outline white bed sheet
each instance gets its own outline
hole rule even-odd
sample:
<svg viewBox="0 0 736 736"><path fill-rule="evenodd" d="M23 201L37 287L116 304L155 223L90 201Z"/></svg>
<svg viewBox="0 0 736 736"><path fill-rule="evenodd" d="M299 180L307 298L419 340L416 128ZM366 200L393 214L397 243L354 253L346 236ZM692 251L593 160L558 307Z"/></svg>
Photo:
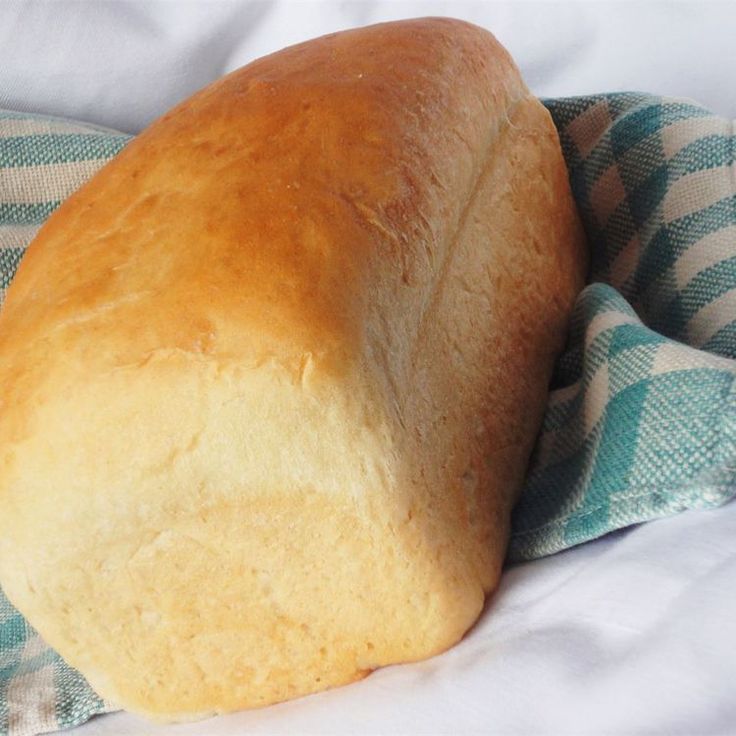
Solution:
<svg viewBox="0 0 736 736"><path fill-rule="evenodd" d="M103 716L74 731L81 736L160 734L370 733L515 734L736 734L736 503L714 511L689 513L622 532L547 559L511 568L478 626L454 649L425 663L387 668L352 686L269 708L176 727L153 727L126 713ZM548 96L630 89L694 98L729 118L736 116L736 3L659 4L460 2L217 2L179 3L5 2L0 5L0 107L66 116L134 132L198 87L264 53L322 33L381 20L426 15L455 15L492 29L514 55L533 91Z"/></svg>

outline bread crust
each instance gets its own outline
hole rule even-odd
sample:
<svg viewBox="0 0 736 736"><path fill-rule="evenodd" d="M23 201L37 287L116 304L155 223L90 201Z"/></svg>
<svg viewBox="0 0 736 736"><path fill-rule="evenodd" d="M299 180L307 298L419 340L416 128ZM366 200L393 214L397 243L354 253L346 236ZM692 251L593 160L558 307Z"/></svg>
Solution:
<svg viewBox="0 0 736 736"><path fill-rule="evenodd" d="M382 24L326 36L262 58L207 87L155 122L53 214L27 251L0 315L0 380L4 388L0 418L0 582L10 599L53 646L106 698L156 719L178 720L272 703L351 681L382 665L428 657L456 643L476 619L500 575L513 505L542 415L551 368L586 269L585 248L554 126L544 107L528 92L508 54L487 31L460 21L435 18Z"/></svg>

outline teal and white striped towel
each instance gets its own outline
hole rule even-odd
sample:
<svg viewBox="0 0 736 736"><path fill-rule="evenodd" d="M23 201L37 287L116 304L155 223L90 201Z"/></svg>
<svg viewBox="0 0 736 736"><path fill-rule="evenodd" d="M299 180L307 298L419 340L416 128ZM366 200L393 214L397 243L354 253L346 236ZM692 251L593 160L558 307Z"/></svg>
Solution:
<svg viewBox="0 0 736 736"><path fill-rule="evenodd" d="M561 137L574 195L592 248L590 283L577 300L567 352L558 361L552 391L524 490L514 513L509 559L526 560L546 555L629 525L689 509L714 507L736 495L736 170L736 132L734 124L691 102L636 93L623 93L546 101Z"/></svg>
<svg viewBox="0 0 736 736"><path fill-rule="evenodd" d="M736 144L733 124L690 102L629 93L546 101L560 133L576 198L593 251L591 282L578 299L567 350L559 360L544 422L523 493L515 511L509 559L535 559L635 523L691 509L717 506L736 494ZM128 141L123 134L71 122L0 112L0 299L36 229L61 201ZM99 699L80 676L51 651L0 594L0 733L23 736L72 726L113 707Z"/></svg>

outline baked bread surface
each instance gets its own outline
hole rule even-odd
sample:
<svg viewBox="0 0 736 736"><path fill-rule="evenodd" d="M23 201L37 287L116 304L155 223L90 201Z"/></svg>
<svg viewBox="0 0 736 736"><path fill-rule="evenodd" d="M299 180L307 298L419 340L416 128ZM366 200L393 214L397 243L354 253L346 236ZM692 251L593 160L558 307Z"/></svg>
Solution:
<svg viewBox="0 0 736 736"><path fill-rule="evenodd" d="M100 694L128 709L161 719L182 719L272 703L355 680L380 665L426 658L456 643L476 619L500 575L512 507L544 409L548 381L585 268L584 246L556 133L546 109L528 92L509 56L488 32L458 20L420 18L328 35L260 59L212 84L155 122L54 213L29 248L0 315L0 582L11 601Z"/></svg>

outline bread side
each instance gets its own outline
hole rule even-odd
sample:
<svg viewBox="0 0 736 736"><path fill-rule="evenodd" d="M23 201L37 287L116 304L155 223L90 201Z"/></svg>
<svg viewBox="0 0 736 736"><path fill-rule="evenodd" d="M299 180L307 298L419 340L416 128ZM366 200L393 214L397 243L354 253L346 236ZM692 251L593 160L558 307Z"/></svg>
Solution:
<svg viewBox="0 0 736 736"><path fill-rule="evenodd" d="M540 420L550 371L584 267L582 242L554 129L542 105L530 97L510 59L487 32L461 22L427 18L336 34L264 58L216 83L154 124L52 217L29 249L0 318L0 378L6 388L0 420L0 502L0 582L12 601L101 694L132 710L160 718L184 718L274 702L349 681L383 664L426 657L454 644L475 620L501 569L512 503Z"/></svg>

